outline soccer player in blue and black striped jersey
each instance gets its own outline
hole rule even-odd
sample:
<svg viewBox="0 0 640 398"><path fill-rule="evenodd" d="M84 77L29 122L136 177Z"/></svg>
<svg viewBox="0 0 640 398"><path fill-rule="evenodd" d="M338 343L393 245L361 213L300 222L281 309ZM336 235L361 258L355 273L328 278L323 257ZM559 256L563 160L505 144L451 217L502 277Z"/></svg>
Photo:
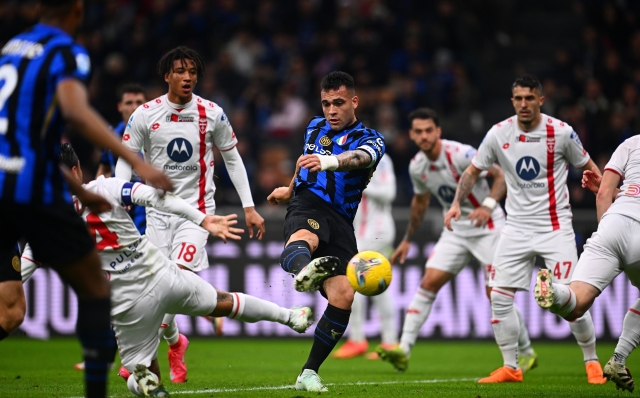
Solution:
<svg viewBox="0 0 640 398"><path fill-rule="evenodd" d="M348 73L337 71L326 75L321 82L321 101L324 117L314 117L306 128L303 154L297 161L296 173L289 187L278 187L267 199L274 204L289 202L284 228L285 248L281 255L281 265L284 270L295 275L294 288L299 291L320 291L328 301L328 305L315 330L314 341L309 357L296 381L296 389L311 391L328 391L317 374L319 368L341 338L348 324L355 292L345 276L347 263L358 251L352 223L363 193L385 150L384 138L380 133L363 125L355 116L358 100L353 79Z"/></svg>
<svg viewBox="0 0 640 398"><path fill-rule="evenodd" d="M148 165L121 145L109 130L105 122L88 103L85 84L90 72L90 61L85 49L78 45L71 36L81 24L83 13L83 0L40 0L40 23L11 39L0 51L0 293L0 340L21 323L20 313L24 314L24 299L19 264L15 263L15 242L24 238L30 243L36 258L52 266L75 291L78 297L78 313L77 332L83 347L86 365L85 375L86 395L90 397L106 397L108 363L114 360L115 342L110 325L110 298L109 285L103 273L94 242L70 201L69 189L58 166L61 135L67 122L96 143L133 162L139 174L152 184L164 189L172 189L172 184L166 176ZM70 177L71 190L79 195L84 205L93 210L108 202L96 195L92 197L82 192L82 187Z"/></svg>

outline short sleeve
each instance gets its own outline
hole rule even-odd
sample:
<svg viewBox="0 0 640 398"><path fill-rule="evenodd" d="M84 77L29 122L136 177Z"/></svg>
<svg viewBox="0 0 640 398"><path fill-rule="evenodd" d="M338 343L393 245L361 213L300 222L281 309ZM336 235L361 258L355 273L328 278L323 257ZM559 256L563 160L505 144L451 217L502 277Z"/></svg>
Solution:
<svg viewBox="0 0 640 398"><path fill-rule="evenodd" d="M629 159L630 151L626 141L619 146L615 151L606 165L604 171L609 170L614 172L618 174L623 180L625 174L625 170Z"/></svg>
<svg viewBox="0 0 640 398"><path fill-rule="evenodd" d="M567 136L568 138L564 147L564 155L569 163L575 167L580 168L587 164L590 158L589 154L587 152L584 148L577 133L571 129L571 133Z"/></svg>
<svg viewBox="0 0 640 398"><path fill-rule="evenodd" d="M429 192L429 190L426 183L427 179L427 175L420 168L418 162L412 161L409 167L409 172L411 179L414 194L421 195Z"/></svg>
<svg viewBox="0 0 640 398"><path fill-rule="evenodd" d="M366 167L370 168L379 163L380 159L381 159L385 152L385 142L383 137L378 133L374 131L373 134L369 133L364 135L358 142L356 148L364 151L368 153L372 158L371 163Z"/></svg>
<svg viewBox="0 0 640 398"><path fill-rule="evenodd" d="M54 56L50 67L51 75L54 79L54 85L56 86L62 81L68 78L76 78L84 83L88 83L91 71L91 64L89 56L85 49L77 44L72 46L61 47Z"/></svg>
<svg viewBox="0 0 640 398"><path fill-rule="evenodd" d="M497 161L496 152L497 140L495 130L491 129L487 134L482 142L475 155L470 162L473 166L481 170L487 170Z"/></svg>
<svg viewBox="0 0 640 398"><path fill-rule="evenodd" d="M141 111L144 105L135 110L127 122L122 137L122 144L129 149L136 152L140 151L144 144L145 135L149 132L148 131L144 122L144 113Z"/></svg>
<svg viewBox="0 0 640 398"><path fill-rule="evenodd" d="M235 147L238 141L231 125L226 114L224 112L220 112L216 119L213 120L214 125L213 136L214 144L218 147L220 151L227 151Z"/></svg>

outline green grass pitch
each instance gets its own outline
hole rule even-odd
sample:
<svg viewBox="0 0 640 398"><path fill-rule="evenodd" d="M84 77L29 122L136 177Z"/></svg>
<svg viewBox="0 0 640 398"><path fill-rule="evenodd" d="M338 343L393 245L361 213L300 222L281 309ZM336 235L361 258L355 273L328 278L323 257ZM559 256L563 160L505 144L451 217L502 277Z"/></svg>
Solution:
<svg viewBox="0 0 640 398"><path fill-rule="evenodd" d="M475 381L501 365L501 357L497 346L492 342L419 341L414 350L407 373L395 372L389 364L360 358L349 360L328 359L319 372L331 391L322 396L360 397L464 397L477 398L502 397L633 397L629 393L616 390L612 382L595 386L587 384L580 349L575 343L534 343L541 365L527 374L522 384L478 385ZM168 382L168 365L166 357L166 344L161 344L159 355L162 375L172 396L189 397L316 397L318 393L298 392L293 389L293 384L310 348L311 340L305 339L192 339L187 355L189 378L186 384L174 385ZM69 338L38 341L13 337L0 343L0 397L78 397L83 395L81 372L74 370L72 365L80 359L80 347L77 341ZM117 368L110 373L110 395L116 397L132 397L122 379L116 376ZM614 344L601 342L597 347L601 363L605 363L613 352ZM640 360L632 355L627 364L632 371L640 369Z"/></svg>

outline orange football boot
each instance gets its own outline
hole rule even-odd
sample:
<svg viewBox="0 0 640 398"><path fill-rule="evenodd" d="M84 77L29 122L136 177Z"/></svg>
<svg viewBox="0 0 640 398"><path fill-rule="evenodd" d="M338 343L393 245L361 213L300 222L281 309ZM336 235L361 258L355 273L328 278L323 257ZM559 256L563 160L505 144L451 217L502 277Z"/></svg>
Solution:
<svg viewBox="0 0 640 398"><path fill-rule="evenodd" d="M478 383L494 383L517 382L522 382L523 376L521 369L513 369L507 366L504 366L492 372L489 377L481 378L483 379L478 380Z"/></svg>

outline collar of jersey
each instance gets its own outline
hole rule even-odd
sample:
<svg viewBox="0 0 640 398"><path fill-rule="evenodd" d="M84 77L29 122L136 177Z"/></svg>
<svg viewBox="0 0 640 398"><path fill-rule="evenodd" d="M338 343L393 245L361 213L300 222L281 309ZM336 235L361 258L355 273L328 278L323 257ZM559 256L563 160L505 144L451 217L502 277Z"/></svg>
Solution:
<svg viewBox="0 0 640 398"><path fill-rule="evenodd" d="M185 104L177 104L173 103L168 100L168 96L166 96L166 102L169 107L178 112L180 112L185 109L191 106L194 101L194 95L192 95L192 100Z"/></svg>

